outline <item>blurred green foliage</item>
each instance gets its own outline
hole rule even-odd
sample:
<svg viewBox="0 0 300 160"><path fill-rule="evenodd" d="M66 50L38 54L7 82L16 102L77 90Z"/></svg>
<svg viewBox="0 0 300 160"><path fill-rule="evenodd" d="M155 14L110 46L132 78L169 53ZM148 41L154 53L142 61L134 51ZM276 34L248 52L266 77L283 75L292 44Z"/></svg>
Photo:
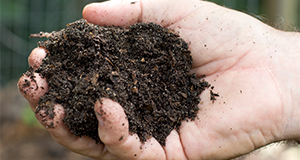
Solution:
<svg viewBox="0 0 300 160"><path fill-rule="evenodd" d="M22 114L21 116L22 122L26 124L27 126L32 127L42 127L42 126L38 121L36 118L34 113L31 109L29 105L28 105L24 107L23 108Z"/></svg>

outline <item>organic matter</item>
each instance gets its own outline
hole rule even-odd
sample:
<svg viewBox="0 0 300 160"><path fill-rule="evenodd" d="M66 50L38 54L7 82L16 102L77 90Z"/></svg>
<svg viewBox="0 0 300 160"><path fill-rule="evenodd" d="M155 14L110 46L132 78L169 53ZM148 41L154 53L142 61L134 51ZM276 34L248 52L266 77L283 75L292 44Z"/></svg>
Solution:
<svg viewBox="0 0 300 160"><path fill-rule="evenodd" d="M85 135L92 138L97 142L101 142L98 136L97 121L94 111L94 103L102 98L109 98L121 104L123 107L129 122L129 133L136 133L142 142L146 141L150 136L156 138L161 145L164 145L166 138L172 130L178 128L183 120L187 118L194 119L197 115L199 109L198 104L200 100L199 96L202 91L210 85L202 79L204 77L189 73L192 66L192 58L186 42L181 39L177 33L153 23L138 23L127 28L96 26L84 20L80 20L69 24L63 30L55 32L34 34L30 37L47 37L48 40L39 42L39 47L44 47L47 51L47 55L43 60L41 66L33 72L39 73L47 80L49 87L48 92L40 98L37 112L43 108L52 119L55 115L53 109L54 104L61 104L65 110L65 115L63 122L75 136L81 136ZM54 127L50 125L47 127Z"/></svg>

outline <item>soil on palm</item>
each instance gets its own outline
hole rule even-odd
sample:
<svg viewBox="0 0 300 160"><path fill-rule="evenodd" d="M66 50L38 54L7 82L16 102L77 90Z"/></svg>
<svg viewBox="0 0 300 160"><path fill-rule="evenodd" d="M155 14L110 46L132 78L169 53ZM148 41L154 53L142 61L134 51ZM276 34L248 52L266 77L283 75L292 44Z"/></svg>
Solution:
<svg viewBox="0 0 300 160"><path fill-rule="evenodd" d="M102 98L109 98L121 104L126 114L129 124L129 133L136 133L142 142L153 136L161 145L165 145L165 139L173 129L178 129L182 121L188 118L193 120L197 115L199 109L198 104L200 100L199 96L202 91L211 86L203 80L203 76L192 74L190 72L192 65L192 58L186 42L181 39L177 33L153 23L138 23L127 28L96 26L84 20L79 20L69 24L65 28L57 32L33 34L31 37L47 37L47 40L38 42L39 47L44 47L47 51L47 55L43 60L41 65L35 72L46 78L49 86L48 92L40 98L37 113L40 109L46 110L46 114L52 119L55 115L53 108L54 104L60 104L64 107L65 115L63 122L75 136L81 136L85 135L94 139L96 143L101 142L98 136L98 122L94 112L94 103ZM54 127L50 125L47 127Z"/></svg>

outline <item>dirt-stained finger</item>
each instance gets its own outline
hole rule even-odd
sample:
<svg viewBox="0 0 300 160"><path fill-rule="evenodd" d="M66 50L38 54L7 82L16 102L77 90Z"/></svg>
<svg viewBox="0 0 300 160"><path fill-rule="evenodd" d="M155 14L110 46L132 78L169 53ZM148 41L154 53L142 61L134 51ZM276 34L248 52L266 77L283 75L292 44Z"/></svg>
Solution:
<svg viewBox="0 0 300 160"><path fill-rule="evenodd" d="M33 73L27 72L19 79L18 84L17 83L20 92L28 101L30 105L32 110L35 111L36 107L38 104L39 98L45 94L48 90L48 85L45 79L41 77L38 73Z"/></svg>
<svg viewBox="0 0 300 160"><path fill-rule="evenodd" d="M179 133L174 129L169 135L166 139L166 146L165 144L164 148L166 155L167 159L173 160L178 159L182 160L186 160L188 159L185 154L183 147L181 143L181 141Z"/></svg>
<svg viewBox="0 0 300 160"><path fill-rule="evenodd" d="M144 143L141 142L137 134L130 135L128 127L129 127L128 120L122 107L119 103L116 102L109 99L105 99L103 98L101 102L97 101L95 105L95 110L99 123L98 133L101 140L106 146L107 150L111 153L116 156L120 159L165 159L165 154L163 149L159 143L153 138L151 138Z"/></svg>
<svg viewBox="0 0 300 160"><path fill-rule="evenodd" d="M40 47L33 49L31 53L28 58L28 62L31 67L35 70L41 65L42 61L42 59L46 56L46 52L44 48Z"/></svg>
<svg viewBox="0 0 300 160"><path fill-rule="evenodd" d="M122 140L128 137L129 133L128 124L129 126L128 121L125 114L123 109L120 105L120 104L116 102L109 99L103 98L101 101L97 101L95 105L95 109L99 122L99 135L101 139L101 141L105 143L107 145L111 145L113 144L122 142Z"/></svg>
<svg viewBox="0 0 300 160"><path fill-rule="evenodd" d="M79 137L75 137L65 125L62 120L63 120L65 112L63 106L59 104L52 104L54 105L53 110L47 110L46 108L40 107L38 111L37 109L36 117L41 124L47 129L55 141L60 144L64 146L70 150L77 153L91 157L95 159L114 159L114 156L109 153L108 153L103 144L96 144L94 140L93 139L86 136ZM48 114L50 113L51 115Z"/></svg>

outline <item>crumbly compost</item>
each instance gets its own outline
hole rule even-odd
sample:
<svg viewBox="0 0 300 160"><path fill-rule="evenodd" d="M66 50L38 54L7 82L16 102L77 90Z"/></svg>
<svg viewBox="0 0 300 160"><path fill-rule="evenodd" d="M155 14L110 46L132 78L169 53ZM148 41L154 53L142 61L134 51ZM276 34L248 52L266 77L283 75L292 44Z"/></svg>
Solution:
<svg viewBox="0 0 300 160"><path fill-rule="evenodd" d="M129 133L136 133L142 142L146 141L149 137L154 137L161 145L165 145L165 139L173 129L177 129L186 118L194 119L197 115L200 100L199 96L202 91L210 86L202 77L190 73L192 65L192 58L187 43L180 38L178 34L171 30L162 27L154 23L138 23L127 28L96 26L82 19L69 24L62 30L49 33L42 32L38 34L31 35L31 37L48 37L46 41L37 42L40 47L44 47L47 51L47 55L43 60L41 65L35 72L46 78L49 86L48 92L40 98L37 111L44 109L51 119L55 116L53 109L54 104L60 104L64 107L65 115L63 122L75 136L81 136L85 135L94 139L96 143L101 142L98 136L98 122L94 112L94 103L102 98L109 98L121 104L126 114L129 124Z"/></svg>

